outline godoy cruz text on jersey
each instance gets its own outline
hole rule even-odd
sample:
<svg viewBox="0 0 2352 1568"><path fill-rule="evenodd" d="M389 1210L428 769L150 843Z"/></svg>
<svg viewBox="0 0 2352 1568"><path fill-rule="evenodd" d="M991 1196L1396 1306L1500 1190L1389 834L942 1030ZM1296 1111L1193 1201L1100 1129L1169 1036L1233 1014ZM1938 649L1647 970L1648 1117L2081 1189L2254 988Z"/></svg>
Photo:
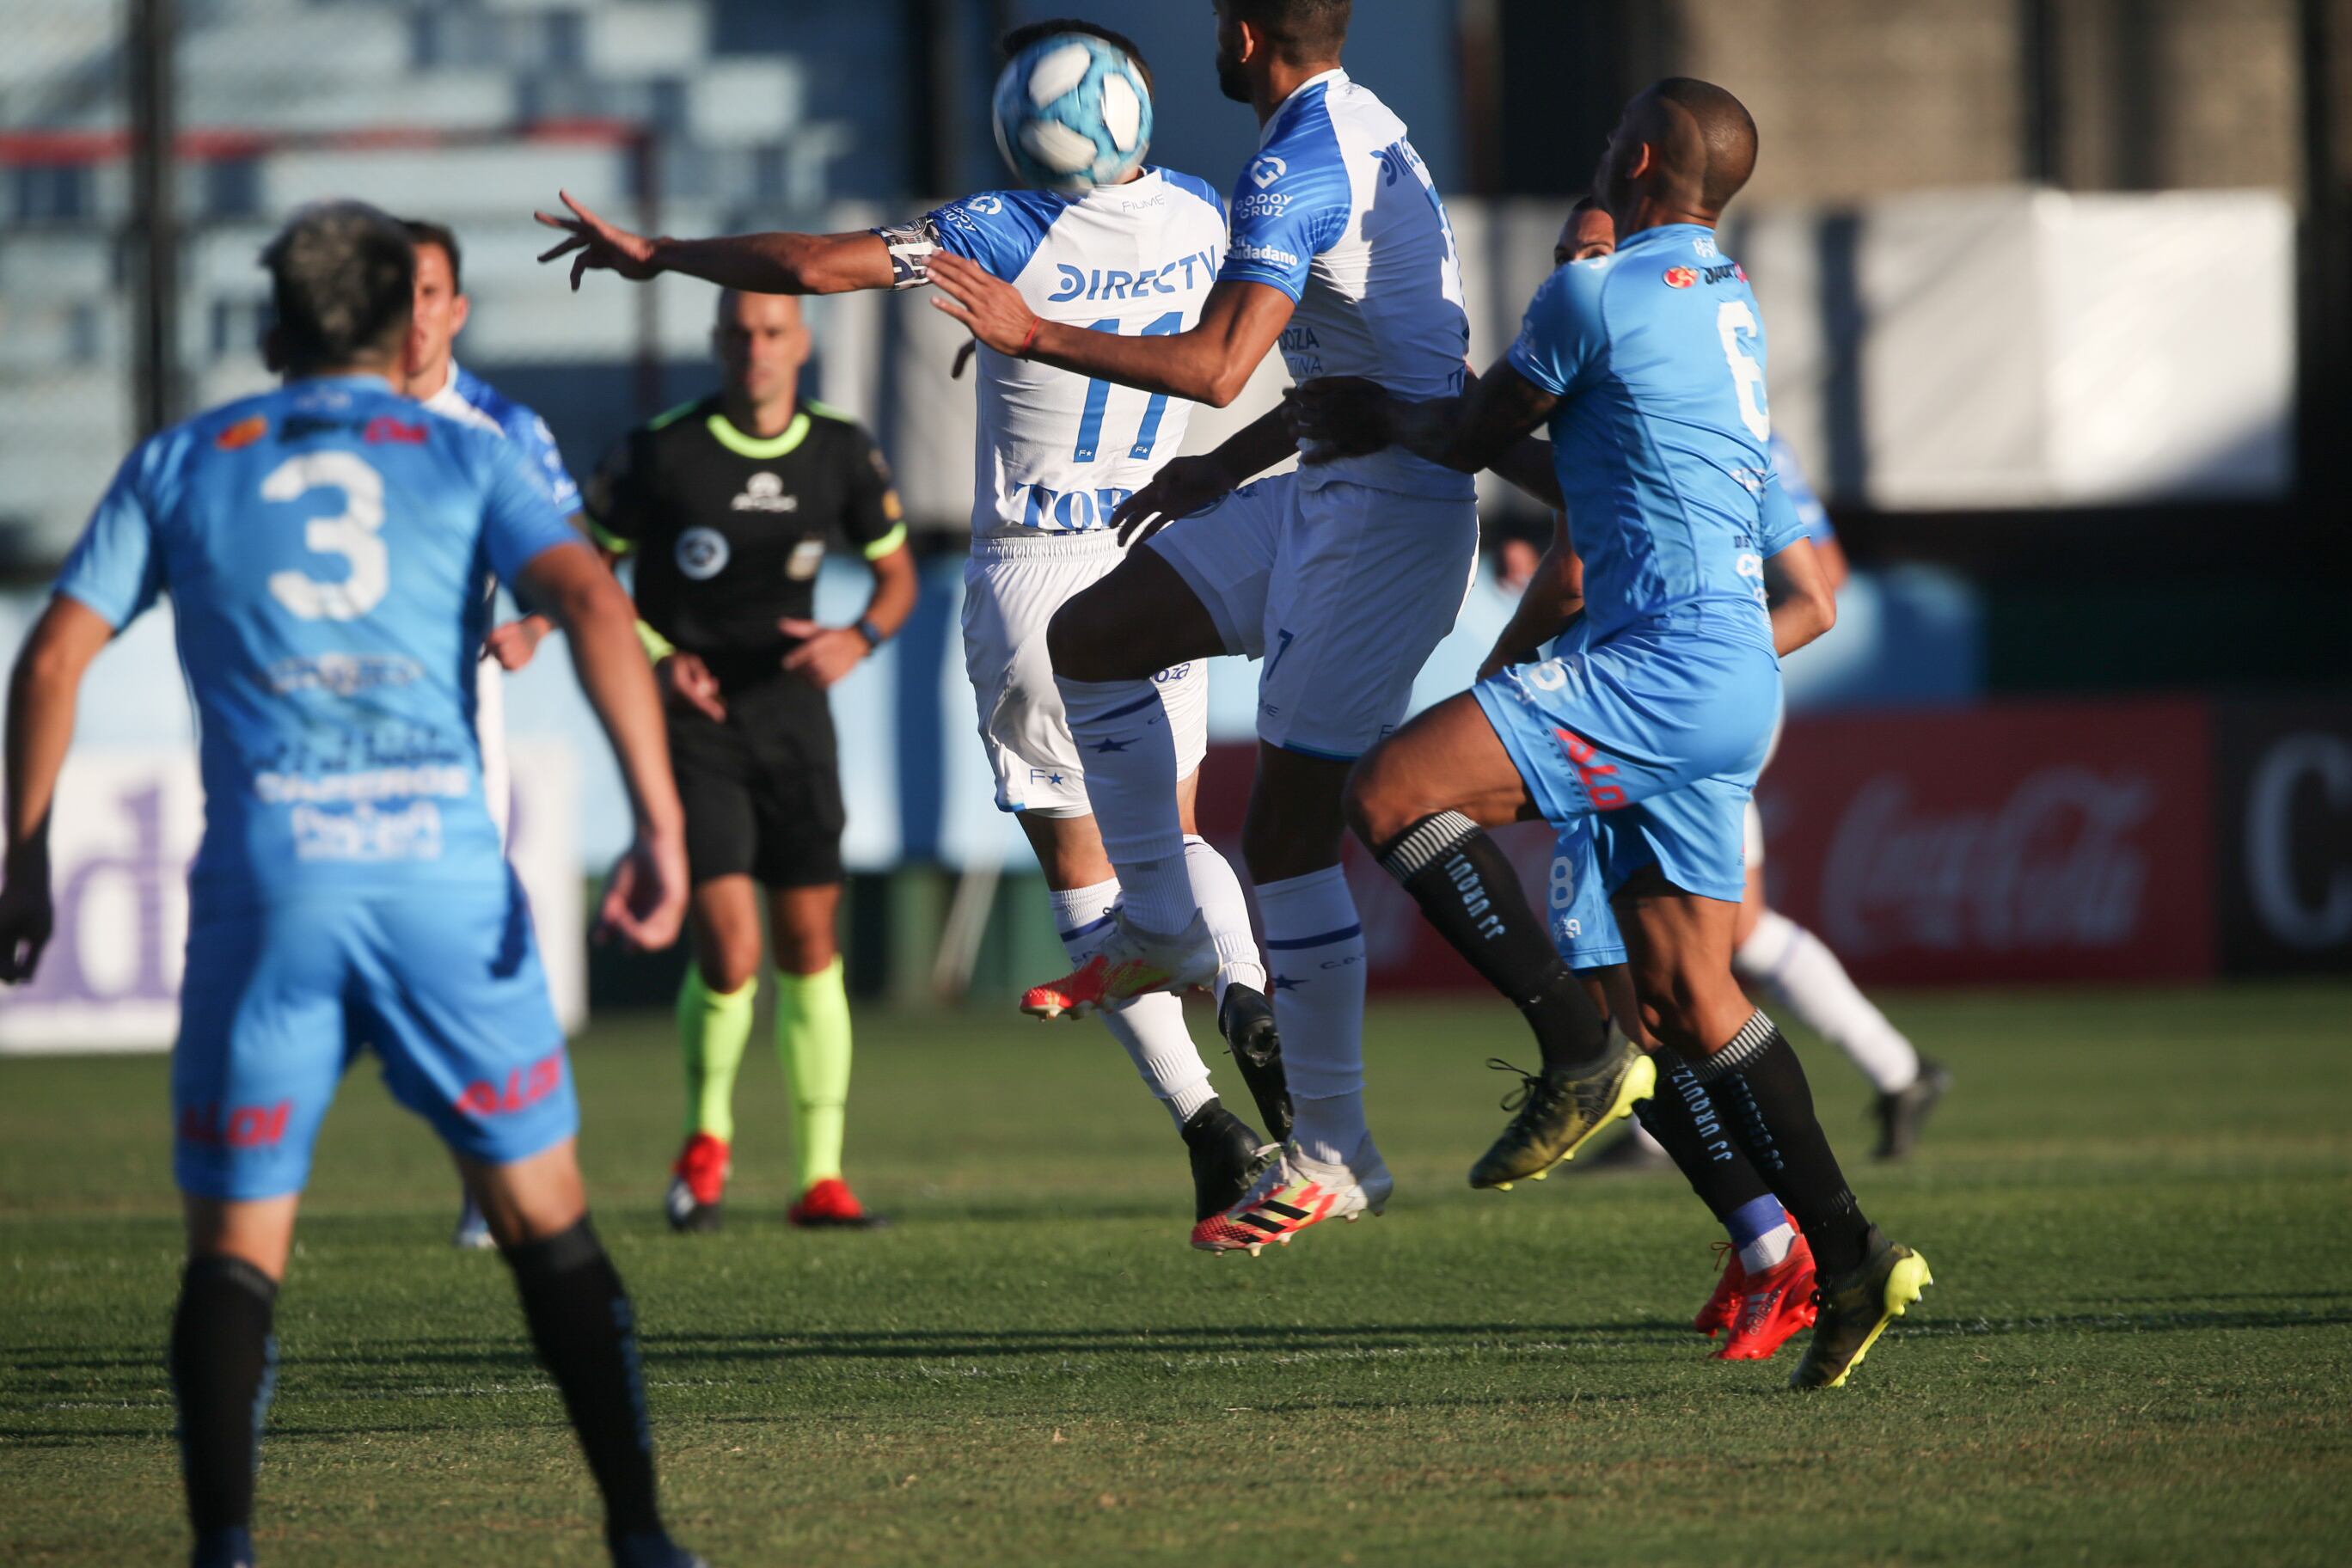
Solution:
<svg viewBox="0 0 2352 1568"><path fill-rule="evenodd" d="M1469 333L1457 249L1442 200L1402 121L1371 92L1336 68L1301 83L1266 122L1258 152L1233 185L1233 237L1220 279L1276 288L1296 304L1281 346L1292 377L1361 376L1415 401L1450 395L1462 387ZM1474 492L1470 478L1394 448L1306 468L1300 483L1310 489L1343 481L1435 499L1467 500Z"/></svg>
<svg viewBox="0 0 2352 1568"><path fill-rule="evenodd" d="M1762 562L1802 538L1805 530L1771 472L1764 327L1743 270L1720 252L1711 229L1685 223L1635 234L1612 257L1561 267L1535 295L1507 361L1521 376L1560 399L1550 421L1555 463L1586 575L1587 616L1595 640L1638 621L1685 611L1692 627L1770 646Z"/></svg>
<svg viewBox="0 0 2352 1568"><path fill-rule="evenodd" d="M1023 189L984 193L882 230L899 289L929 283L928 259L941 249L970 258L1014 287L1034 311L1051 321L1129 336L1171 335L1193 327L1224 257L1226 234L1222 205L1207 183L1171 170L1148 168L1139 179L1075 198ZM982 350L977 355L978 408L972 530L977 538L1024 538L1092 532L1106 526L1118 503L1141 487L1182 447L1192 405Z"/></svg>
<svg viewBox="0 0 2352 1568"><path fill-rule="evenodd" d="M491 607L479 588L488 573L509 585L542 551L580 542L524 451L499 435L432 415L373 377L310 380L226 405L146 440L126 458L57 584L119 629L170 591L179 652L197 710L206 824L193 885L210 900L272 897L322 886L344 889L505 885L504 856L483 799L474 720L475 674Z"/></svg>

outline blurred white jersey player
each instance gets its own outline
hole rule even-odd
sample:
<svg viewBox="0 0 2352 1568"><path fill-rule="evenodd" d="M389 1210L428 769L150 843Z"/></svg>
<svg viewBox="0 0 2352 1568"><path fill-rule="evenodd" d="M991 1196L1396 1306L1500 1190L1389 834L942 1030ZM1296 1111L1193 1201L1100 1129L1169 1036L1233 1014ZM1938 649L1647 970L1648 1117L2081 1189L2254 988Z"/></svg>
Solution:
<svg viewBox="0 0 2352 1568"><path fill-rule="evenodd" d="M1045 627L1064 603L1115 569L1128 553L1110 526L1114 512L1180 450L1192 404L1050 368L983 347L977 351L979 426L963 622L967 666L1001 809L1016 815L1045 872L1059 932L1073 963L1083 964L1112 932L1122 891L1097 833L1087 785L1090 756L1073 741L1046 651ZM651 240L619 230L572 203L573 217L542 216L572 237L546 258L580 251L573 276L603 268L636 279L672 270L751 292L815 293L924 287L938 258L962 257L1018 289L1031 308L1054 321L1132 338L1170 336L1194 328L1227 255L1227 222L1214 187L1191 175L1146 164L1127 181L1074 196L1017 187L974 195L902 223L847 235L762 234L707 240ZM1234 872L1193 829L1192 802L1206 742L1206 661L1193 658L1158 670L1132 718L1157 730L1180 757L1173 791L1185 823L1183 859L1215 943L1220 1021L1273 1138L1286 1136L1289 1121L1264 970L1250 934L1248 907ZM1222 1107L1175 996L1161 991L1100 1010L1191 1149L1197 1218L1237 1201L1265 1160L1256 1131ZM1089 23L1060 19L1017 28L1003 40L1008 59L1061 33L1082 33L1125 51L1149 86L1149 73L1132 42Z"/></svg>
<svg viewBox="0 0 2352 1568"><path fill-rule="evenodd" d="M463 291L460 248L452 230L427 220L409 220L403 224L416 249L415 302L404 363L407 394L438 416L499 435L523 450L527 471L543 486L558 511L577 523L582 497L545 423L534 411L504 396L488 383L459 366L453 357L454 340L470 316L470 302ZM528 663L549 626L534 616L494 628L476 672L476 728L487 808L503 846L509 846L512 782L506 732L503 684L505 674ZM486 1221L469 1194L466 1196L452 1240L462 1249L488 1250L495 1245ZM496 581L487 581L484 594L496 595Z"/></svg>

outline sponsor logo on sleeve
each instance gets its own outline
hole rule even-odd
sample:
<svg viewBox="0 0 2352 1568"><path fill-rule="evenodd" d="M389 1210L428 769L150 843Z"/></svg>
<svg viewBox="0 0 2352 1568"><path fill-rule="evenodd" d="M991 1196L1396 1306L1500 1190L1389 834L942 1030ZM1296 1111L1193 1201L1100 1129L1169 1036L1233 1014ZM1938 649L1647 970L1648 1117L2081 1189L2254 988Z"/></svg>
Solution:
<svg viewBox="0 0 2352 1568"><path fill-rule="evenodd" d="M1668 286L1679 289L1692 288L1699 281L1699 275L1693 268L1683 266L1676 266L1664 270L1664 280Z"/></svg>
<svg viewBox="0 0 2352 1568"><path fill-rule="evenodd" d="M220 450L234 451L251 446L262 439L268 430L269 423L266 416L256 415L236 422L221 430L215 438L215 446Z"/></svg>

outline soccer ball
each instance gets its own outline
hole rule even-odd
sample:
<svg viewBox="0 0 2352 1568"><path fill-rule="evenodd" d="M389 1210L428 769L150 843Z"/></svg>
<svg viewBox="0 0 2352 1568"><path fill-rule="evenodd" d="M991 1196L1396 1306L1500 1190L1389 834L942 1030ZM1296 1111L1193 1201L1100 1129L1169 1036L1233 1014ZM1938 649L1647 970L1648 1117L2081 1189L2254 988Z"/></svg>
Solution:
<svg viewBox="0 0 2352 1568"><path fill-rule="evenodd" d="M1061 34L1034 43L1009 62L998 79L993 97L993 117L999 149L1014 173L1028 184L1072 195L1123 180L1144 162L1153 126L1152 105L1139 70L1123 51L1103 40L1084 34Z"/></svg>

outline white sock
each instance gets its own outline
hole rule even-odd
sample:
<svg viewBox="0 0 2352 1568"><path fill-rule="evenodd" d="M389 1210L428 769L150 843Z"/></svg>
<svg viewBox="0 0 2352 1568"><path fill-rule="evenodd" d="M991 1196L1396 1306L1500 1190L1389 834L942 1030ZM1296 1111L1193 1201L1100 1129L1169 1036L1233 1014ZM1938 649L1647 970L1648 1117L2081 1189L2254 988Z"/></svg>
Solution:
<svg viewBox="0 0 2352 1568"><path fill-rule="evenodd" d="M1085 762L1087 794L1106 852L1118 872L1129 916L1138 925L1152 932L1172 935L1187 929L1196 910L1186 863L1184 837L1177 800L1178 765L1171 729L1156 684L1149 679L1096 683L1055 678L1069 725Z"/></svg>
<svg viewBox="0 0 2352 1568"><path fill-rule="evenodd" d="M1162 993L1138 997L1121 1009L1100 1014L1105 1026L1127 1052L1146 1086L1166 1106L1180 1131L1194 1113L1216 1098L1209 1070L1189 1034L1181 1000L1173 994ZM1074 968L1090 957L1108 930L1121 888L1116 879L1076 889L1050 891L1057 929Z"/></svg>
<svg viewBox="0 0 2352 1568"><path fill-rule="evenodd" d="M1752 1277L1765 1272L1783 1262L1793 1247L1796 1234L1792 1226L1785 1221L1738 1249L1739 1260L1743 1268Z"/></svg>
<svg viewBox="0 0 2352 1568"><path fill-rule="evenodd" d="M1309 1157L1333 1163L1348 1162L1369 1135L1363 1101L1362 1025L1366 981L1365 947L1359 917L1341 868L1335 866L1306 876L1265 884L1258 888L1258 902L1265 931L1267 963L1273 973L1284 1064L1294 1107L1294 1140Z"/></svg>
<svg viewBox="0 0 2352 1568"><path fill-rule="evenodd" d="M1251 930L1249 910L1241 883L1229 863L1202 837L1188 834L1183 840L1192 895L1205 921L1219 962L1213 998L1221 1006L1227 985L1240 984L1264 993L1268 979Z"/></svg>
<svg viewBox="0 0 2352 1568"><path fill-rule="evenodd" d="M1910 1087L1920 1075L1919 1058L1915 1047L1855 986L1834 954L1813 934L1780 913L1767 910L1750 936L1733 954L1734 973L1760 986L1782 1010L1843 1050L1881 1093L1895 1093Z"/></svg>

